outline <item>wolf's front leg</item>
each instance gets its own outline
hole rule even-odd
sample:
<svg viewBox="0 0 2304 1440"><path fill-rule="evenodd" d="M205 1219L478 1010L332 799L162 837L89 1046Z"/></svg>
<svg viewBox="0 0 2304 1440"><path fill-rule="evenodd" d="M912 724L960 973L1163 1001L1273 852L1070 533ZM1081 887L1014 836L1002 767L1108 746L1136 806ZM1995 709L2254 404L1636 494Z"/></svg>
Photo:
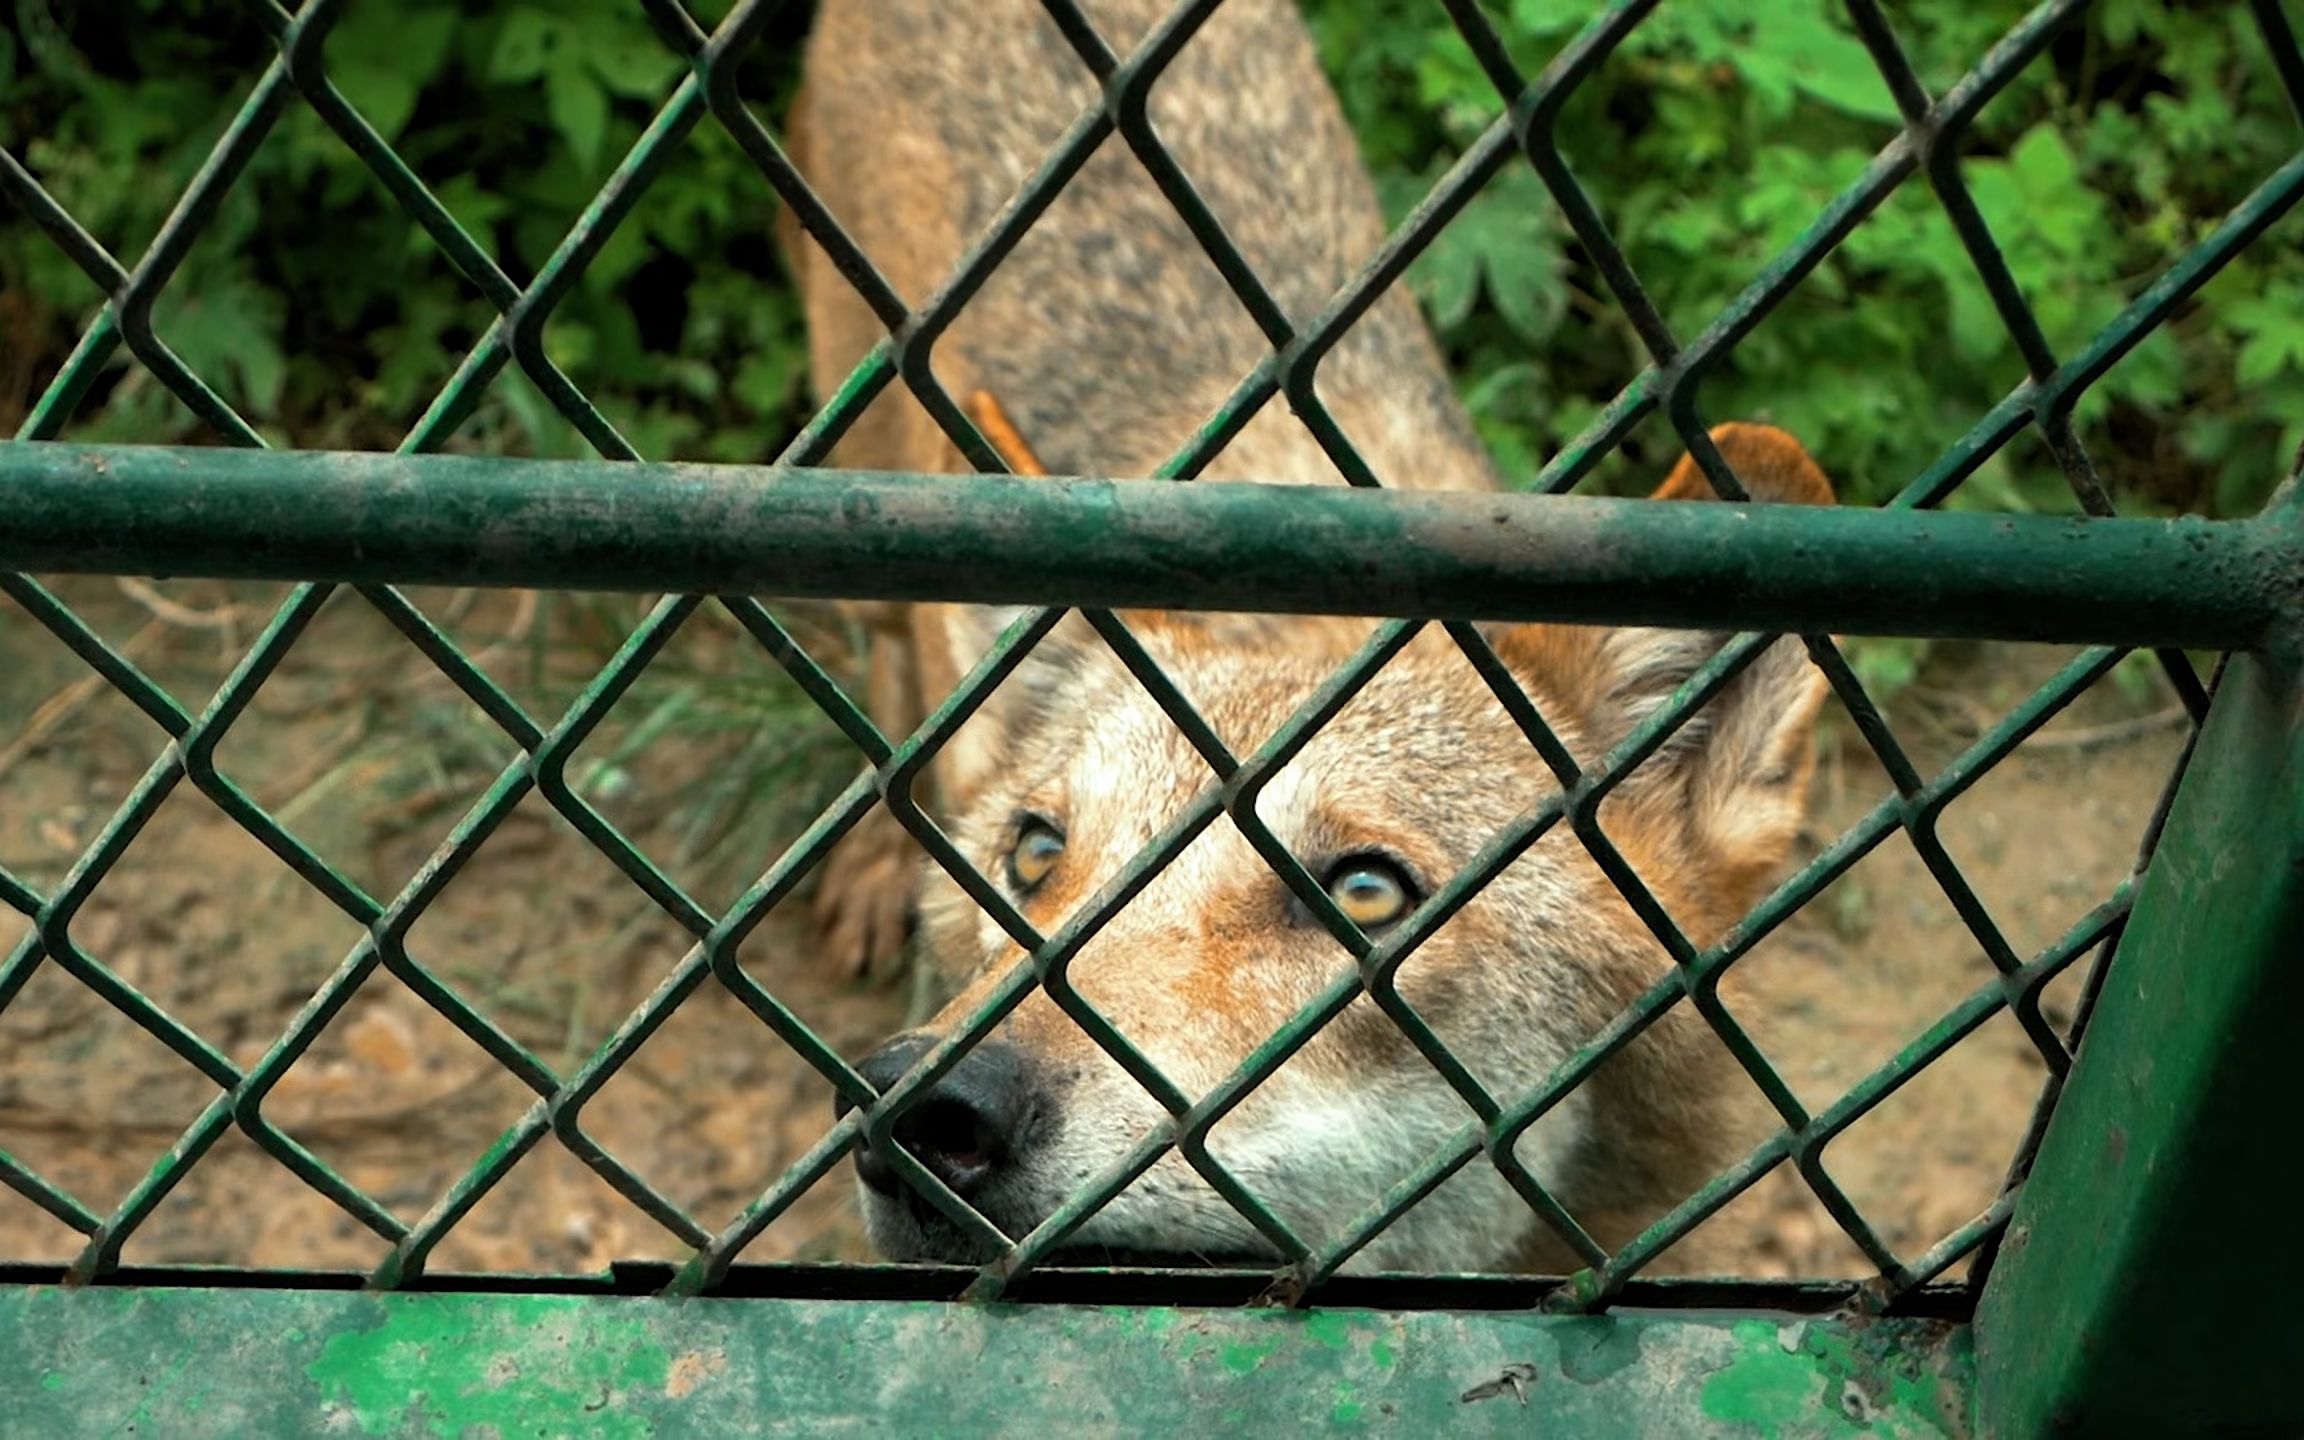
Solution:
<svg viewBox="0 0 2304 1440"><path fill-rule="evenodd" d="M912 929L921 858L919 845L883 804L868 812L825 858L812 908L826 965L851 979L883 975L894 969ZM875 725L894 742L910 734L923 719L916 660L905 606L858 604L851 611L870 636L865 705Z"/></svg>

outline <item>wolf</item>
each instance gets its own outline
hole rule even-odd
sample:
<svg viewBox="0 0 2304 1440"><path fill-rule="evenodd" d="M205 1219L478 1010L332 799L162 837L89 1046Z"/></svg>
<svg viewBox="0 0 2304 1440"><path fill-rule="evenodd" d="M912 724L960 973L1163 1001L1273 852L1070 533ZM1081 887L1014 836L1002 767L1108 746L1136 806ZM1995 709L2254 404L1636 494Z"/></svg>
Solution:
<svg viewBox="0 0 2304 1440"><path fill-rule="evenodd" d="M1104 140L933 347L933 372L1017 471L1150 476L1271 352L1271 343L1122 137ZM1073 40L1036 0L823 0L788 133L796 167L909 305L933 295L1101 90ZM1381 938L1561 782L1460 647L1429 627L1380 670L1257 794L1255 814L1364 934ZM937 757L929 797L960 852L1048 934L1215 781L1209 762L1092 629L1073 617L1043 639ZM1386 232L1376 194L1303 21L1288 0L1229 0L1208 13L1150 88L1147 112L1164 146L1281 310L1302 327L1379 248ZM1226 814L1206 827L1076 954L1072 986L1190 1099L1207 1094L1354 961ZM1664 973L1671 960L1569 826L1556 824L1414 949L1397 972L1398 991L1491 1095L1514 1097L1540 1082ZM1772 882L1802 823L1824 681L1795 639L1776 640L1608 796L1599 824L1684 932L1701 945L1739 919ZM1036 990L899 1119L896 1142L1008 1236L1023 1236L1171 1116L1048 996ZM1473 1118L1466 1101L1364 994L1208 1131L1207 1152L1309 1244L1330 1238ZM1615 1243L1700 1185L1737 1132L1739 1077L1706 1023L1685 1003L1666 1012L1527 1131L1516 1154L1601 1244ZM834 851L816 903L830 964L879 965L911 934L949 1003L860 1062L864 1077L885 1088L978 1007L1023 954L1010 936L878 811ZM1318 398L1385 485L1480 491L1499 486L1412 297L1392 285L1318 367ZM1234 756L1255 750L1357 652L1374 620L1160 612L1122 619ZM1628 736L1725 642L1722 634L1528 623L1482 627L1486 643L1574 755L1589 765ZM1493 1165L1476 1159L1383 1232L1353 1263L1380 1269L1542 1271L1562 1264L1562 1244ZM1276 1244L1173 1150L1069 1234L1063 1255L1269 1264ZM982 606L858 606L873 632L867 691L878 723L906 734L985 652L1011 616ZM819 396L830 397L886 330L811 238L788 226ZM918 1195L869 1144L856 1157L869 1240L891 1259L983 1263L994 1252ZM930 473L969 468L924 407L892 385L841 441L835 463ZM1273 403L1237 432L1203 474L1280 483L1342 484L1336 465L1301 422ZM1755 500L1831 504L1832 486L1797 440L1765 425L1728 424L1712 438ZM1088 0L1078 11L1123 56L1165 22L1160 0ZM1703 501L1713 488L1685 457L1655 494Z"/></svg>

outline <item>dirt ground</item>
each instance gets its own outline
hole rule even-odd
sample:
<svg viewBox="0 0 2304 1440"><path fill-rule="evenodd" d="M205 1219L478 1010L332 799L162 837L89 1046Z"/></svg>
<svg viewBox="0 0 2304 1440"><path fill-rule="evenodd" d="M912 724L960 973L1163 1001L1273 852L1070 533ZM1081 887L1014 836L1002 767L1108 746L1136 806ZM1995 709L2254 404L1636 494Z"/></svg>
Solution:
<svg viewBox="0 0 2304 1440"><path fill-rule="evenodd" d="M394 895L518 749L361 599L334 599L217 751L221 768L370 895ZM577 786L707 906L724 905L801 825L808 805L854 773L826 722L797 714L757 646L709 609L698 614L576 755ZM358 927L187 783L177 786L71 925L77 943L243 1064L254 1062L356 942ZM561 1074L608 1034L688 950L688 934L532 794L414 927L408 950ZM1993 974L1980 946L1899 833L1736 966L1722 992L1806 1105L1825 1106ZM1948 810L1943 838L2018 953L2037 953L2125 877L2184 732L2163 684L2101 684ZM374 976L269 1099L265 1113L406 1221L419 1217L525 1110L534 1096L392 976ZM707 983L585 1111L589 1131L712 1230L727 1222L827 1129L829 1087L721 987ZM51 962L0 1013L0 1146L101 1214L119 1201L216 1092L205 1078ZM59 885L167 738L11 602L0 597L0 864L44 890ZM1827 1168L1902 1255L1916 1255L1992 1202L2046 1072L2022 1030L2000 1015L1828 1148ZM227 1134L126 1245L127 1262L366 1268L386 1245L235 1131ZM586 1272L619 1258L677 1258L684 1247L548 1137L448 1236L431 1261L435 1270ZM198 711L262 626L281 587L70 580L55 588L191 711ZM414 597L548 728L640 612L637 602L419 591ZM1798 1180L1780 1170L1696 1231L1668 1268L1760 1276L1870 1273ZM2070 656L2029 646L1940 650L1891 714L1922 770L1931 773ZM746 942L750 971L842 1053L855 1057L903 1020L904 987L845 981L814 963L798 906ZM817 1187L746 1251L746 1260L863 1258L845 1171ZM1847 724L1828 730L1810 848L1827 843L1893 788ZM0 1261L67 1259L80 1237L12 1191L0 1187ZM738 805L763 775L785 778L796 803ZM2050 1015L2067 1019L2082 965L2051 990ZM30 927L0 906L0 956ZM758 696L785 697L763 721Z"/></svg>

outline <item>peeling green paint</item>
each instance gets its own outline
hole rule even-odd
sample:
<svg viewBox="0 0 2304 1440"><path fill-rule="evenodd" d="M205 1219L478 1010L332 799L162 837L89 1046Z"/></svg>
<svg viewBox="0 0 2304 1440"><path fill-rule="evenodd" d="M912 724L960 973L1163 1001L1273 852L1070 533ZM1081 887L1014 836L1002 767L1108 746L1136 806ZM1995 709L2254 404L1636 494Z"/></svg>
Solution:
<svg viewBox="0 0 2304 1440"><path fill-rule="evenodd" d="M1331 1349L1340 1349L1348 1343L1352 1327L1350 1320L1341 1312L1329 1310L1310 1312L1304 1318L1304 1332L1313 1342Z"/></svg>
<svg viewBox="0 0 2304 1440"><path fill-rule="evenodd" d="M1737 1434L1778 1435L1786 1414L1807 1415L1816 1435L1957 1436L1973 1432L1972 1388L1965 1365L1961 1383L1947 1387L1944 1375L1919 1361L1893 1332L1892 1323L1853 1318L1828 1321L1738 1320L1733 1327L1735 1359L1705 1380L1700 1399L1705 1415Z"/></svg>
<svg viewBox="0 0 2304 1440"><path fill-rule="evenodd" d="M536 1303L545 1297L510 1296L475 1328L470 1311L418 1308L399 1318L376 1312L373 1325L332 1334L305 1373L319 1386L331 1421L347 1417L367 1436L423 1432L447 1438L484 1426L508 1435L537 1414L583 1414L587 1433L608 1440L647 1436L651 1429L633 1413L612 1411L619 1395L666 1388L672 1360L664 1347L625 1327L603 1328L601 1317Z"/></svg>
<svg viewBox="0 0 2304 1440"><path fill-rule="evenodd" d="M1777 1326L1759 1321L1740 1321L1733 1330L1741 1352L1728 1367L1711 1376L1702 1387L1701 1403L1706 1415L1716 1420L1754 1427L1758 1433L1766 1433L1777 1416L1815 1410L1820 1387L1817 1370L1803 1351L1787 1351L1777 1343Z"/></svg>
<svg viewBox="0 0 2304 1440"><path fill-rule="evenodd" d="M1545 1431L1583 1436L1963 1436L1972 1365L1966 1329L1938 1322L1809 1320L1781 1325L1742 1317L1647 1312L1573 1318L1521 1311L1393 1312L654 1298L554 1295L0 1286L0 1430L44 1437L143 1431L196 1440L327 1432L402 1437L562 1434L593 1436L843 1432L867 1426L908 1434L994 1437L1036 1428L1074 1436L1218 1428L1258 1434L1365 1428L1452 1434Z"/></svg>
<svg viewBox="0 0 2304 1440"><path fill-rule="evenodd" d="M1639 1328L1607 1315L1583 1317L1564 1317L1556 1333L1562 1374L1574 1382L1593 1383L1604 1381L1640 1359Z"/></svg>
<svg viewBox="0 0 2304 1440"><path fill-rule="evenodd" d="M1283 1342L1279 1337L1269 1339L1230 1343L1223 1346L1221 1354L1224 1366L1236 1374L1246 1375L1253 1372L1261 1366L1264 1360L1278 1349Z"/></svg>

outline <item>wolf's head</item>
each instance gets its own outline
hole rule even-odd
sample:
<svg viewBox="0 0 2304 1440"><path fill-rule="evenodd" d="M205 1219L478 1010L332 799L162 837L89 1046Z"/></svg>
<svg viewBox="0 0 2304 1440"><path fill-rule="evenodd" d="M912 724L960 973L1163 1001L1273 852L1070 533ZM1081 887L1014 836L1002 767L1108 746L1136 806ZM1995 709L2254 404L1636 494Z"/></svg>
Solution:
<svg viewBox="0 0 2304 1440"><path fill-rule="evenodd" d="M1358 691L1254 792L1253 815L1362 931L1380 940L1561 784L1487 680L1439 627L1427 627ZM996 730L995 759L952 820L955 843L1044 934L1054 933L1217 782L1209 761L1094 632L1070 622L1043 641L975 722ZM1226 814L1218 813L1076 952L1069 985L1194 1104L1355 966L1346 949ZM1527 846L1405 958L1397 991L1487 1092L1508 1102L1543 1080L1660 976L1670 960L1565 821ZM1684 931L1702 944L1746 912L1785 856L1801 820L1823 680L1795 639L1773 643L1612 792L1597 814L1604 833ZM1170 1114L1052 998L1037 989L897 1122L899 1142L1012 1238L1032 1230L1078 1189L1118 1167ZM1310 1244L1329 1239L1474 1118L1450 1082L1371 998L1362 993L1208 1131L1207 1153ZM1728 1134L1726 1057L1685 1003L1667 1012L1526 1132L1517 1154L1567 1207L1594 1228L1675 1202L1702 1180ZM1129 628L1234 756L1253 753L1339 670L1371 633L1367 622L1130 614ZM1484 630L1496 657L1582 764L1595 764L1647 719L1726 639L1698 632L1514 625ZM1362 1260L1383 1269L1510 1269L1547 1259L1548 1232L1493 1166L1477 1158L1380 1236ZM1165 1261L1275 1258L1273 1244L1173 1150L1072 1232L1074 1246ZM933 870L922 904L925 955L960 987L942 1013L866 1061L864 1074L885 1087L982 1005L1023 952L946 874ZM983 1260L983 1250L911 1191L882 1154L859 1153L871 1239L890 1258ZM1792 438L1760 426L1725 426L1713 437L1756 499L1829 503L1831 486ZM1699 499L1711 490L1685 460L1658 496Z"/></svg>

